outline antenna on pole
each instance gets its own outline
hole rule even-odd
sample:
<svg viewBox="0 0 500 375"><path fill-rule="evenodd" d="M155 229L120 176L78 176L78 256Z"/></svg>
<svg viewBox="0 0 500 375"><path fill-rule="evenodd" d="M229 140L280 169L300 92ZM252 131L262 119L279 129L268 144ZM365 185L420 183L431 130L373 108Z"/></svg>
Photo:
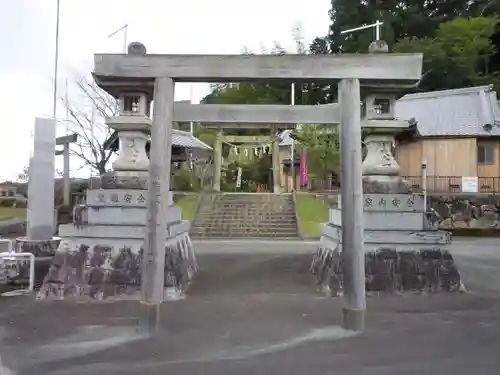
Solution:
<svg viewBox="0 0 500 375"><path fill-rule="evenodd" d="M125 24L125 25L121 27L109 35L108 36L107 38L110 38L119 33L123 31L123 53L126 54L127 52L127 47L128 29L128 24Z"/></svg>
<svg viewBox="0 0 500 375"><path fill-rule="evenodd" d="M380 40L380 28L383 24L384 23L378 20L375 23L358 27L346 30L340 32L340 34L344 34L352 32L366 29L374 27L375 29L376 35L376 39L374 40Z"/></svg>

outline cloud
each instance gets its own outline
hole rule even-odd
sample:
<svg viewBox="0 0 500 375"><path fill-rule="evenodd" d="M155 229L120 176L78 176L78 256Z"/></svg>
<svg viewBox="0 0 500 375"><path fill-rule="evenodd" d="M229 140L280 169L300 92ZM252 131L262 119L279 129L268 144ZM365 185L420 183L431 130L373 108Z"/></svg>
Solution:
<svg viewBox="0 0 500 375"><path fill-rule="evenodd" d="M127 36L128 41L139 41L145 44L149 53L174 53L223 54L240 53L244 46L259 53L261 45L271 48L274 40L293 51L292 29L299 20L302 25L306 44L315 37L326 34L329 22L328 17L329 2L324 0L309 0L306 7L303 2L292 2L285 0L255 0L251 2L228 0L185 0L181 2L150 0L60 0L60 54L59 91L63 93L66 79L71 79L76 71L86 75L91 70L94 53L120 53L123 48L123 33L107 39L107 36L125 24L129 24ZM28 161L31 145L30 132L33 127L35 116L52 114L52 86L55 42L56 0L13 0L4 2L0 16L0 41L5 58L0 59L0 100L4 109L0 153L0 180L14 177ZM190 99L190 88L188 84L179 84L176 88L176 99ZM195 84L192 97L196 102L209 92L206 84ZM59 105L59 113L64 115L64 110Z"/></svg>

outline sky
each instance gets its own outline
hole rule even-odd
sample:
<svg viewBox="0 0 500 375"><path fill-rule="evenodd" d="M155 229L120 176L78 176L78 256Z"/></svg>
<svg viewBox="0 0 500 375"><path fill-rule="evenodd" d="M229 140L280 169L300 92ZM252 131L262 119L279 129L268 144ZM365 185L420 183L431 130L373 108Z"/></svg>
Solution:
<svg viewBox="0 0 500 375"><path fill-rule="evenodd" d="M75 95L72 83L78 76L89 75L93 68L93 53L122 53L125 33L121 32L110 38L110 34L127 24L127 42L138 41L146 45L148 53L183 54L240 54L245 47L258 54L265 47L271 49L275 41L290 51L294 51L292 30L299 25L306 45L316 36L323 36L328 32L330 0L291 1L285 0L256 0L248 1L226 0L140 0L60 0L60 14L58 95L63 96L67 86L70 99ZM0 0L0 41L6 58L0 59L0 107L3 111L0 138L0 181L13 180L28 162L32 146L32 134L35 117L52 117L52 106L55 51L56 0ZM177 84L176 89L176 100L192 100L196 103L210 91L207 84ZM64 119L65 109L59 100L57 118ZM66 129L63 122L57 128L58 135L65 135ZM57 157L56 168L62 170L62 157ZM72 166L79 164L79 160L72 160Z"/></svg>

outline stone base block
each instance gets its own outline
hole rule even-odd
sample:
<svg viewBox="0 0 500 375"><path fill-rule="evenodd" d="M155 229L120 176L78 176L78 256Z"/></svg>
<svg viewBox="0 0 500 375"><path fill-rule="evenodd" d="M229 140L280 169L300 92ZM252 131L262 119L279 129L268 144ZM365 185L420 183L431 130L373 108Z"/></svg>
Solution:
<svg viewBox="0 0 500 375"><path fill-rule="evenodd" d="M371 176L367 175L363 177L363 192L366 193L389 194L411 194L412 192L410 187L406 181L402 177L398 176L393 176L377 175Z"/></svg>
<svg viewBox="0 0 500 375"><path fill-rule="evenodd" d="M38 294L38 299L54 298L61 299L69 297L101 300L110 298L131 297L137 297L140 291L141 273L141 265L143 249L135 244L130 246L117 245L113 246L92 244L88 245L84 239L62 240L54 258L49 271ZM182 233L166 241L164 290L166 299L172 296L182 296L192 278L197 271L197 265L192 244L187 233Z"/></svg>
<svg viewBox="0 0 500 375"><path fill-rule="evenodd" d="M459 273L452 256L449 252L438 247L424 250L417 247L413 250L401 250L396 246L386 246L374 251L367 251L365 255L365 268L366 282L365 287L367 292L386 292L390 293L405 292L427 292L431 293L444 292L453 292L461 290L462 285ZM321 290L328 291L335 296L341 294L343 275L342 270L343 262L339 246L328 246L323 243L318 248L311 265L311 272L315 275L318 286Z"/></svg>
<svg viewBox="0 0 500 375"><path fill-rule="evenodd" d="M106 172L101 178L100 184L99 188L104 189L129 189L148 190L148 178L149 174L148 171L132 171L128 172L122 171L112 171L110 172ZM93 187L97 187L96 183Z"/></svg>

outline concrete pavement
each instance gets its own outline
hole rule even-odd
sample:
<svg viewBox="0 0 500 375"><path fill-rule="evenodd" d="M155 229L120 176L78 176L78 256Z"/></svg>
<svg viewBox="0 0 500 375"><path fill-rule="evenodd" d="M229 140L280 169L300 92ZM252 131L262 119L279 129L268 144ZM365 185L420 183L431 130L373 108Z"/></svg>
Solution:
<svg viewBox="0 0 500 375"><path fill-rule="evenodd" d="M155 339L146 339L137 334L138 303L134 301L77 303L71 301L37 302L28 297L0 298L0 353L3 365L20 374L166 374L281 374L398 375L432 373L443 375L488 375L500 373L500 285L497 278L500 255L494 240L457 240L452 249L465 280L471 281L468 294L383 296L368 298L367 330L362 335L354 335L339 328L341 320L341 299L324 297L316 293L308 268L316 242L280 241L195 241L201 270L190 290L187 300L165 303L162 308L162 333Z"/></svg>

